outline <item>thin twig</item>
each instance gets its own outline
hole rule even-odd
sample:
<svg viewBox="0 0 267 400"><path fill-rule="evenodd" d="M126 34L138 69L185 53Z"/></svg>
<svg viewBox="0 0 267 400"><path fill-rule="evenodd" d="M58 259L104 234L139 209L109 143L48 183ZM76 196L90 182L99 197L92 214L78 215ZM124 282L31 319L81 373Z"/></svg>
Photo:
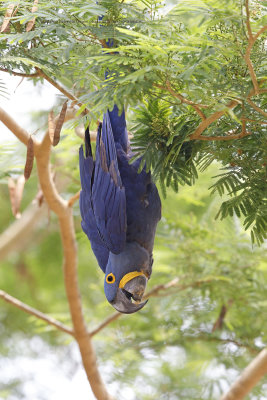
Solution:
<svg viewBox="0 0 267 400"><path fill-rule="evenodd" d="M169 81L167 79L166 84L166 86L154 83L153 86L158 88L162 90L166 90L174 97L178 98L181 102L189 105L193 107L202 119L202 120L206 119L206 117L204 113L199 109L202 108L209 108L209 106L208 105L200 104L195 103L190 100L186 99L184 96L179 93L175 92L172 88Z"/></svg>
<svg viewBox="0 0 267 400"><path fill-rule="evenodd" d="M237 135L221 136L204 136L202 135L197 138L195 138L196 140L209 141L222 141L235 140L240 139L251 134L251 132L246 132L245 134L241 132L241 133ZM193 140L192 138L191 140Z"/></svg>
<svg viewBox="0 0 267 400"><path fill-rule="evenodd" d="M165 284L158 285L153 288L144 296L144 300L150 297L156 296L159 292L168 290L172 287L178 286L179 278L175 277L177 278L175 278L169 282Z"/></svg>
<svg viewBox="0 0 267 400"><path fill-rule="evenodd" d="M253 108L258 112L260 113L265 117L267 117L267 112L266 112L259 107L252 101L248 98L247 101L251 106Z"/></svg>
<svg viewBox="0 0 267 400"><path fill-rule="evenodd" d="M71 207L72 207L77 200L79 200L80 196L80 190L68 200L68 206Z"/></svg>
<svg viewBox="0 0 267 400"><path fill-rule="evenodd" d="M183 103L185 103L192 106L196 111L201 118L203 120L207 119L206 118L205 114L199 108L205 106L200 104L200 105L193 102L187 99L183 96L180 94L175 92L172 88L169 81L167 79L166 84L166 86L170 94L179 99ZM203 108L207 108L206 106Z"/></svg>
<svg viewBox="0 0 267 400"><path fill-rule="evenodd" d="M92 337L98 333L111 323L116 320L122 316L122 314L118 312L116 312L114 313L108 317L94 329L90 331L90 336Z"/></svg>
<svg viewBox="0 0 267 400"><path fill-rule="evenodd" d="M249 40L253 40L253 36L250 23L250 15L249 4L249 0L247 0L245 1L246 15L246 24L248 32L249 38Z"/></svg>
<svg viewBox="0 0 267 400"><path fill-rule="evenodd" d="M232 100L231 102L226 105L224 110L218 111L217 111L212 114L207 118L201 122L193 134L190 135L190 139L192 140L196 139L200 139L200 137L203 131L210 125L214 122L219 119L226 113L227 109L231 109L235 107L239 104L239 102L235 100ZM207 139L202 139L205 140L209 140ZM221 140L223 139L218 139Z"/></svg>
<svg viewBox="0 0 267 400"><path fill-rule="evenodd" d="M28 78L32 78L40 76L39 73L39 72L27 74L28 73L22 73L6 69L7 68L1 68L0 66L0 71L9 73L15 76L18 76Z"/></svg>
<svg viewBox="0 0 267 400"><path fill-rule="evenodd" d="M244 118L244 120L248 122L262 125L266 125L267 124L267 120L266 122L264 121L256 120L248 118Z"/></svg>
<svg viewBox="0 0 267 400"><path fill-rule="evenodd" d="M47 75L45 72L38 68L36 68L36 69L39 74L39 76L43 77L46 80L52 85L56 88L62 93L69 99L73 101L73 105L83 106L83 103L82 103L71 93L62 86L57 82ZM86 107L84 110L85 113L89 113L89 111Z"/></svg>
<svg viewBox="0 0 267 400"><path fill-rule="evenodd" d="M65 325L53 318L26 304L2 290L0 290L0 298L16 307L25 312L36 317L36 318L40 319L62 331L73 336L74 336L74 331Z"/></svg>
<svg viewBox="0 0 267 400"><path fill-rule="evenodd" d="M259 94L259 86L255 72L250 58L252 48L255 42L262 33L267 30L267 26L262 27L254 36L251 29L250 19L249 2L249 0L246 0L245 4L246 10L246 24L248 32L248 45L245 54L244 58L248 67L249 71L256 95Z"/></svg>

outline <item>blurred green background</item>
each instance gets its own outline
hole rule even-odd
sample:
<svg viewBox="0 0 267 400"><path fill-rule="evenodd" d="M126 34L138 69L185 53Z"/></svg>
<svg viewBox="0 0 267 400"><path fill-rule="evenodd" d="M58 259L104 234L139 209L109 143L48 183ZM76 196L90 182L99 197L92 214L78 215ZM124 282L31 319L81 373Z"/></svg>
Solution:
<svg viewBox="0 0 267 400"><path fill-rule="evenodd" d="M94 338L100 369L111 392L119 399L211 399L217 399L235 377L266 344L266 293L267 273L266 246L252 248L249 236L242 228L242 223L236 216L218 222L214 219L221 201L208 190L220 166L214 163L206 172L201 174L194 187L181 187L178 192L168 191L167 199L162 199L162 219L158 227L155 244L153 273L149 283L148 290L159 284L165 284L177 277L179 281L177 286L160 292L158 297L152 297L145 308L135 315L123 316L100 332ZM55 399L68 398L63 391L70 385L79 395L79 399L88 398L89 388L81 368L75 343L65 334L0 300L0 399ZM25 234L24 248L17 251L17 244L1 262L0 275L1 289L67 324L71 324L64 288L62 268L62 252L57 220L54 214L45 211L37 225ZM114 311L106 301L103 290L103 275L92 253L89 242L81 230L78 203L74 207L75 226L79 257L79 280L86 319L89 329L93 329ZM67 199L79 190L78 149L82 141L70 127L65 129L59 146L53 152L52 159L57 183L62 189L62 196ZM26 149L16 142L1 144L0 226L2 232L15 221L12 214L7 185L8 175L16 178L22 173ZM25 210L36 196L38 189L36 169L26 183L21 209ZM266 378L248 398L253 399L266 399ZM49 363L53 365L50 378L38 379L38 371L46 374ZM223 306L226 312L224 318L219 319ZM57 385L62 381L61 390Z"/></svg>

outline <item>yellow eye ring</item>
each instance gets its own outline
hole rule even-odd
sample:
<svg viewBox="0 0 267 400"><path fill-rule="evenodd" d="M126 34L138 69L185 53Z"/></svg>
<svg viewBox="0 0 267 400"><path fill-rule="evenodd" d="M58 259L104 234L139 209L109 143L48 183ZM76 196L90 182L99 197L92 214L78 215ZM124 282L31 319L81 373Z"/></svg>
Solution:
<svg viewBox="0 0 267 400"><path fill-rule="evenodd" d="M115 277L113 273L109 273L106 277L106 282L109 284L111 284L115 282Z"/></svg>

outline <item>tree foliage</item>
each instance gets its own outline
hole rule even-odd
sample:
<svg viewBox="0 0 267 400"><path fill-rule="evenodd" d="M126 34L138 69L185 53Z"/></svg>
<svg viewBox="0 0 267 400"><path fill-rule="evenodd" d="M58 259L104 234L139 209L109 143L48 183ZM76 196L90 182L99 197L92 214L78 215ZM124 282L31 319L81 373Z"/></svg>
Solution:
<svg viewBox="0 0 267 400"><path fill-rule="evenodd" d="M1 59L2 69L32 75L35 79L55 77L67 86L71 86L79 100L81 113L86 107L90 109L89 118L93 121L100 117L103 111L114 104L132 106L132 117L136 148L139 154L143 154L148 167L152 167L163 188L170 185L177 191L179 184L192 184L197 176L196 167L200 166L202 171L215 160L222 163L224 172L211 187L219 193L227 192L228 198L222 204L219 212L220 218L235 214L243 219L245 229L251 228L252 242L262 243L266 235L266 123L266 114L264 110L266 103L265 75L266 63L264 48L266 37L264 23L266 19L266 5L264 1L223 1L211 0L178 2L174 7L164 7L163 3L154 1L135 1L119 2L114 0L101 2L61 1L56 5L52 2L42 2L31 12L32 3L28 1L17 3L9 22L8 32L2 36L0 46L3 55ZM107 38L112 40L113 49L107 48ZM27 29L28 23L34 19L34 29ZM106 70L111 71L108 80L103 81ZM8 3L4 3L1 9L5 11Z"/></svg>

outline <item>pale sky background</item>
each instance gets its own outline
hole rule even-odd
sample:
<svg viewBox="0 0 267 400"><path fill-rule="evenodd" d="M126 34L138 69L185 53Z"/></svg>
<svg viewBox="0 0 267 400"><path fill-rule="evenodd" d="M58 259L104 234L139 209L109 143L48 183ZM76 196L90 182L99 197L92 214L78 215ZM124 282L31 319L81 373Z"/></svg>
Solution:
<svg viewBox="0 0 267 400"><path fill-rule="evenodd" d="M33 133L29 124L29 115L31 111L50 110L55 102L56 96L60 94L52 85L45 81L44 84L39 84L35 86L33 84L29 79L22 79L21 77L11 76L8 73L0 72L0 80L4 82L8 93L5 98L0 95L0 106L16 120L18 124L30 133ZM0 121L0 143L7 140L15 140L14 136Z"/></svg>

